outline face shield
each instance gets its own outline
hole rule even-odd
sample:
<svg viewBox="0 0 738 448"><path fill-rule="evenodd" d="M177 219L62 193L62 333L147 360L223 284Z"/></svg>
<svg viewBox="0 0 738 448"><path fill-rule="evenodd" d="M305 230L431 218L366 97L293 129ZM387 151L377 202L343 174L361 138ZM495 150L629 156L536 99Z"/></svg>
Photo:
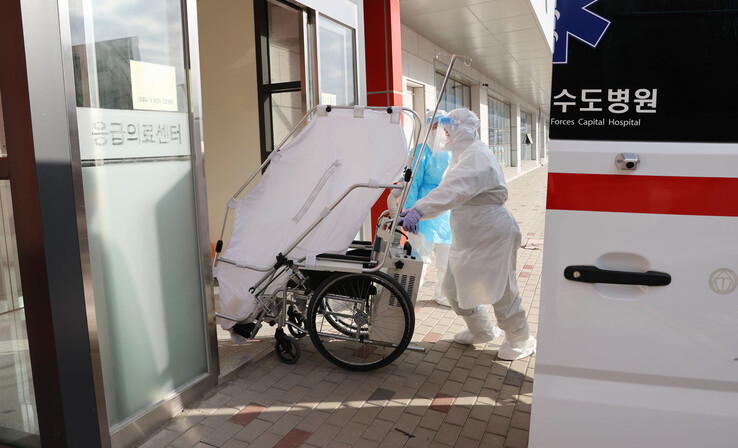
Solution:
<svg viewBox="0 0 738 448"><path fill-rule="evenodd" d="M432 117L432 112L429 111L426 115L426 125L431 126L431 130L427 144L433 153L444 150L447 139L445 133L439 126L439 122L446 114L446 112L442 110L438 110L435 116Z"/></svg>

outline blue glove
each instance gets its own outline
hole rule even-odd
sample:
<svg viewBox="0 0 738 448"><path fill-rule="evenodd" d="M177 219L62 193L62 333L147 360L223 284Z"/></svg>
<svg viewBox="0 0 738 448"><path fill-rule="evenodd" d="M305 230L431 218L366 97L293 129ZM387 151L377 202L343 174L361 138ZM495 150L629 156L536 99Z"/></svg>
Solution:
<svg viewBox="0 0 738 448"><path fill-rule="evenodd" d="M420 211L413 207L400 213L400 217L398 220L398 225L402 226L404 230L408 231L414 234L417 234L417 225L423 215Z"/></svg>

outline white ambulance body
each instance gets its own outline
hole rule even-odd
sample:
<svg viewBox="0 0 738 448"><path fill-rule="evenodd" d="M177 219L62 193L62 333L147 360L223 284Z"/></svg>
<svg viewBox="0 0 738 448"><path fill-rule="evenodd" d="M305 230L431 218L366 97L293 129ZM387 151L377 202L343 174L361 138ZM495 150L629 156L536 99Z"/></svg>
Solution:
<svg viewBox="0 0 738 448"><path fill-rule="evenodd" d="M535 448L738 447L738 193L738 1L558 0L551 112L551 140L542 291L529 446Z"/></svg>

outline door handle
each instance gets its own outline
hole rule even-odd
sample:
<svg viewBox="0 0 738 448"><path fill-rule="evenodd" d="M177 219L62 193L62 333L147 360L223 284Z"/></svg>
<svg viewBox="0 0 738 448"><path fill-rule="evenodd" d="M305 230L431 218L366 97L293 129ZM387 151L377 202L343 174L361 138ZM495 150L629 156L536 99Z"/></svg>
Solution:
<svg viewBox="0 0 738 448"><path fill-rule="evenodd" d="M565 268L564 275L566 279L579 282L588 283L604 283L626 285L659 286L665 286L671 284L671 276L667 273L655 271L637 272L606 270L600 269L594 266L579 265L581 266L569 266Z"/></svg>

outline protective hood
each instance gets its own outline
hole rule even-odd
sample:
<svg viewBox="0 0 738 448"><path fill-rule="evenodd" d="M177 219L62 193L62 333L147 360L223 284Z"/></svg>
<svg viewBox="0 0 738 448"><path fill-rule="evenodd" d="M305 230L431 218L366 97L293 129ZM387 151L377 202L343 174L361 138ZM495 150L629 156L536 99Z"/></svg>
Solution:
<svg viewBox="0 0 738 448"><path fill-rule="evenodd" d="M471 110L464 108L451 110L444 118L440 120L440 125L449 133L448 142L445 149L452 152L457 152L462 151L479 138L477 131L480 124L479 118Z"/></svg>

